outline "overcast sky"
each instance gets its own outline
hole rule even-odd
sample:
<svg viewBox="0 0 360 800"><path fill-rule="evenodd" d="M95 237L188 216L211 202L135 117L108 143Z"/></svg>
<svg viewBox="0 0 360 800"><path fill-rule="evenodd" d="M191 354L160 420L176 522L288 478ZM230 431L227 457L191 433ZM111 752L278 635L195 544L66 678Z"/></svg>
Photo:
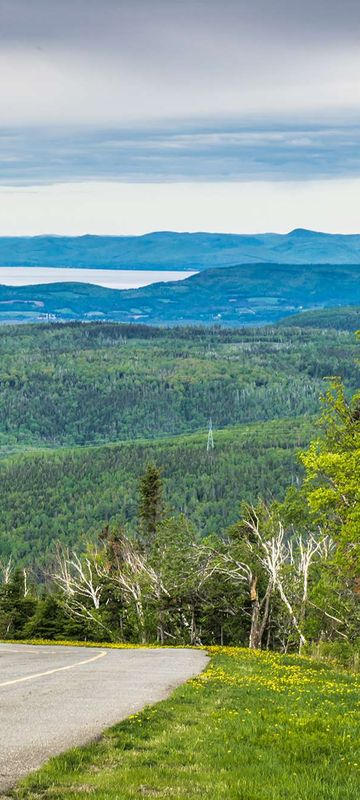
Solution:
<svg viewBox="0 0 360 800"><path fill-rule="evenodd" d="M227 230L241 231L270 229L285 230L287 225L340 230L359 229L353 209L360 173L360 3L355 0L187 0L0 0L0 233L81 232L99 230L110 233L142 232L156 228ZM198 200L205 186L213 195L201 209ZM90 199L80 207L73 203L81 185L81 197ZM319 208L319 197L332 197L332 206ZM221 205L216 202L216 185L221 191ZM246 197L254 201L246 213Z"/></svg>

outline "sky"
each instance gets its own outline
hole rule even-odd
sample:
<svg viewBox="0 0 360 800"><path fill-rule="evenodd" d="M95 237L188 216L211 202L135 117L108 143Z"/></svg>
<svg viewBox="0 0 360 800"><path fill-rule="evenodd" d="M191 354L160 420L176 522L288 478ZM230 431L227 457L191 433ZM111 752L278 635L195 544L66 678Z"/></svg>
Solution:
<svg viewBox="0 0 360 800"><path fill-rule="evenodd" d="M359 232L356 208L360 194L360 3L355 0L150 0L0 0L0 231L1 235L52 233L86 233L133 234L162 229L249 232L272 230L282 232L298 226L342 232Z"/></svg>

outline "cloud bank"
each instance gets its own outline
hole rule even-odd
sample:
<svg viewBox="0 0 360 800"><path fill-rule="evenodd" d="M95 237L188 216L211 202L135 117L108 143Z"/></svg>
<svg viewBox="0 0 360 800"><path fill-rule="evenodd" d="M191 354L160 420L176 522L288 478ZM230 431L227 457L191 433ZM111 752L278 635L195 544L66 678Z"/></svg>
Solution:
<svg viewBox="0 0 360 800"><path fill-rule="evenodd" d="M12 188L0 192L2 226L6 230L66 232L71 228L68 209L72 207L75 231L94 230L121 232L120 217L126 230L138 231L168 227L228 230L285 229L302 225L334 230L354 230L355 188L360 171L360 3L353 0L237 0L33 0L0 0L0 185ZM215 193L217 184L224 203L240 205L236 215L203 198L203 186ZM254 224L243 197L253 197L249 209L258 209L258 224ZM73 208L74 197L85 199L83 212ZM153 200L144 207L139 194L140 190ZM110 201L122 208L115 220ZM196 205L201 197L206 214L202 216ZM167 214L167 201L178 216ZM306 193L309 214L301 203ZM74 186L85 184L83 196ZM129 201L124 213L125 190ZM90 202L90 188L96 199Z"/></svg>
<svg viewBox="0 0 360 800"><path fill-rule="evenodd" d="M340 124L288 123L280 120L269 124L261 123L200 127L186 125L179 128L107 129L81 128L71 129L10 129L0 132L0 182L15 185L38 184L56 181L107 180L128 182L237 181L254 181L309 180L360 175L360 124Z"/></svg>

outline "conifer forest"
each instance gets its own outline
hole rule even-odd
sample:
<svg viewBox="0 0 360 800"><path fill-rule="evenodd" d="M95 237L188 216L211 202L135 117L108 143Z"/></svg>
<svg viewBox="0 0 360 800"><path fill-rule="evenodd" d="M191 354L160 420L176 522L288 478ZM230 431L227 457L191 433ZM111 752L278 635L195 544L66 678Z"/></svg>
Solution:
<svg viewBox="0 0 360 800"><path fill-rule="evenodd" d="M360 452L359 344L354 331L305 325L238 329L202 328L151 328L139 325L69 323L1 328L0 333L1 371L0 395L1 489L0 518L0 636L4 639L61 639L172 644L228 644L287 651L318 648L340 651L342 659L350 658L359 630L358 545Z"/></svg>

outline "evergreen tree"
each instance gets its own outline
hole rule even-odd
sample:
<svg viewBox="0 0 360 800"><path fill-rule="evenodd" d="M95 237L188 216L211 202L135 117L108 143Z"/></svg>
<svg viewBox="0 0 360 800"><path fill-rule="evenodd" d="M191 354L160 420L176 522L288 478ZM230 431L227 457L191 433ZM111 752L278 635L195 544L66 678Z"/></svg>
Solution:
<svg viewBox="0 0 360 800"><path fill-rule="evenodd" d="M160 471L154 463L149 463L144 474L140 480L140 492L139 515L141 537L145 550L149 548L156 534L157 527L162 517L163 511L163 484Z"/></svg>

